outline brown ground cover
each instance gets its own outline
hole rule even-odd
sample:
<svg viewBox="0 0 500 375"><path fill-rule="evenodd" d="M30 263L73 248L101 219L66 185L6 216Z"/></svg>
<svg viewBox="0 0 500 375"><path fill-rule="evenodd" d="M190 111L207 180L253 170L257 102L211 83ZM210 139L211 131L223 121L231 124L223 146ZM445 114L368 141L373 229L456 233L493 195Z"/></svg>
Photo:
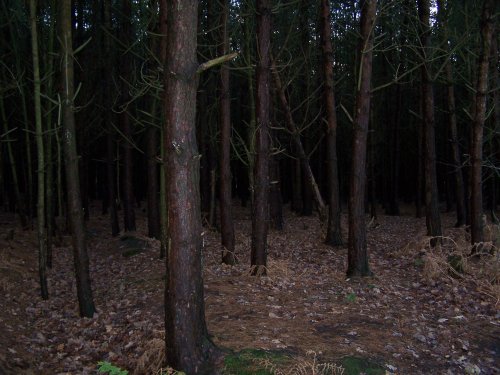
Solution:
<svg viewBox="0 0 500 375"><path fill-rule="evenodd" d="M409 374L499 374L499 348L500 326L498 277L499 269L498 252L489 251L487 255L462 258L459 271L456 275L447 258L465 247L464 230L453 228L453 215L443 214L445 237L441 249L431 251L425 233L425 220L407 216L396 217L382 216L368 230L370 261L375 277L361 280L345 280L346 248L330 248L322 243L323 229L315 217L298 217L287 211L284 231L270 231L268 277L255 278L249 275L249 259L251 223L248 211L236 207L237 267L220 265L220 248L218 233L206 228L204 235L204 267L206 312L209 331L218 345L236 351L247 348L278 350L299 361L308 358L314 353L319 361L336 364L346 356L366 358L385 367L388 373ZM93 215L88 225L92 285L98 313L93 319L80 319L78 315L70 238L64 236L54 250L54 267L48 272L50 300L44 302L39 298L35 231L24 232L15 227L13 214L0 213L0 374L94 374L98 361L105 360L136 373L149 373L161 365L163 329L163 261L158 259L159 242L145 238L145 218L140 216L137 233L117 238L109 236L107 217ZM489 226L487 230L490 241L499 235L497 227ZM484 246L490 250L491 241Z"/></svg>

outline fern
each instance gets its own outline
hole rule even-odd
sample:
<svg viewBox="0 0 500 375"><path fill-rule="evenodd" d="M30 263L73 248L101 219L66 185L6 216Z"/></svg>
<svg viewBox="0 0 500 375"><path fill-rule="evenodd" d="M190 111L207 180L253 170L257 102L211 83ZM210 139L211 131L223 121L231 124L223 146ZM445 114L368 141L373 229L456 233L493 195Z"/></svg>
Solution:
<svg viewBox="0 0 500 375"><path fill-rule="evenodd" d="M106 361L99 361L98 364L98 371L101 373L107 373L110 375L128 375L128 371L120 368Z"/></svg>

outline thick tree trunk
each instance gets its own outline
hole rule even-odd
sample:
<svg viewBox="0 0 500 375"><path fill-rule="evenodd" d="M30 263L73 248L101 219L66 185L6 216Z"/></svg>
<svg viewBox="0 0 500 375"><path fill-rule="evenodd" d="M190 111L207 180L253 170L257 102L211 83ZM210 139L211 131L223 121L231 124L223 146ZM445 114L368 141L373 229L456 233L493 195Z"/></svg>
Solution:
<svg viewBox="0 0 500 375"><path fill-rule="evenodd" d="M476 87L475 108L472 126L471 157L471 179L470 183L471 189L470 195L471 215L471 244L475 245L484 241L483 230L484 221L483 217L482 171L483 155L483 132L486 115L486 103L488 84L488 78L489 62L492 37L494 30L494 22L493 18L495 3L493 0L484 0L481 18L481 41L482 41L478 64L478 73Z"/></svg>
<svg viewBox="0 0 500 375"><path fill-rule="evenodd" d="M89 261L88 257L79 181L78 158L76 147L76 137L74 113L74 78L71 21L71 11L70 2L65 1L61 3L61 14L60 18L61 26L61 34L60 38L62 50L62 78L63 96L62 100L63 114L63 147L64 151L68 207L68 215L70 223L73 242L74 261L80 316L85 317L92 317L95 311L89 273Z"/></svg>
<svg viewBox="0 0 500 375"><path fill-rule="evenodd" d="M37 226L39 253L39 275L41 291L41 295L44 300L49 298L48 292L46 271L47 265L47 234L45 224L45 156L42 125L41 92L41 86L39 66L38 39L36 17L37 17L35 0L30 0L30 19L32 43L32 53L34 81L35 127L35 134L37 149L38 164L37 165L37 186L38 190L37 213Z"/></svg>
<svg viewBox="0 0 500 375"><path fill-rule="evenodd" d="M422 83L424 134L424 148L425 196L427 236L438 237L442 235L440 214L439 209L436 163L435 129L434 108L434 97L431 79L429 53L431 32L430 25L430 8L429 0L418 0L418 8L420 24L420 42L423 47L422 53L423 59L423 64L421 69ZM434 245L437 240L433 240L430 244Z"/></svg>
<svg viewBox="0 0 500 375"><path fill-rule="evenodd" d="M232 184L230 163L231 137L230 87L229 77L229 69L225 63L220 67L219 98L219 121L221 129L220 156L220 209L221 231L221 242L223 250L222 257L222 262L230 265L235 264L235 258L234 254L235 244L234 226L232 214ZM223 56L227 54L229 49L229 42L227 28L229 5L227 0L223 0L220 19L221 37L219 51L219 55Z"/></svg>
<svg viewBox="0 0 500 375"><path fill-rule="evenodd" d="M205 374L214 373L211 367L218 352L208 336L205 320L201 256L202 246L202 230L200 209L199 182L200 157L197 147L195 126L196 118L197 60L196 62L198 0L172 0L167 3L167 14L168 20L165 89L165 116L164 133L166 188L166 196L168 203L168 226L169 244L166 267L165 304L165 322L166 358L169 365L188 374Z"/></svg>
<svg viewBox="0 0 500 375"><path fill-rule="evenodd" d="M330 245L335 246L343 245L341 226L341 212L338 171L337 148L337 121L335 105L333 63L333 48L331 40L331 26L329 0L321 0L321 42L323 54L323 72L325 81L324 86L324 104L326 113L327 129L327 152L328 162L327 166L329 202L328 223L325 242Z"/></svg>
<svg viewBox="0 0 500 375"><path fill-rule="evenodd" d="M254 275L266 275L267 257L267 238L269 223L269 179L270 135L269 131L270 119L270 45L271 23L271 10L269 0L257 0L256 4L257 12L257 54L259 58L257 67L256 108L257 127L256 132L256 154L254 170L254 195L252 223L251 263Z"/></svg>
<svg viewBox="0 0 500 375"><path fill-rule="evenodd" d="M356 97L356 104L352 153L353 154L350 181L349 210L348 268L347 277L358 276L367 276L372 275L368 262L364 201L365 196L367 140L370 111L372 65L373 31L376 15L376 0L360 0L361 13L359 50L360 60L359 70L360 72Z"/></svg>

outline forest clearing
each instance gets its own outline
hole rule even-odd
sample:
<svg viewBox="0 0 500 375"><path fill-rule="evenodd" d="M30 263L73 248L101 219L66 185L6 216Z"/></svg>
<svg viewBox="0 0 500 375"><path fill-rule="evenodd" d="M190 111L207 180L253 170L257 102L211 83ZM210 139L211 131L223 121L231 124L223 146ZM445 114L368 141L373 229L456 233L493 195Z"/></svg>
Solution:
<svg viewBox="0 0 500 375"><path fill-rule="evenodd" d="M454 277L448 267L447 256L461 250L444 245L442 255L429 247L425 231L425 219L417 219L412 216L380 216L376 224L368 230L368 246L374 277L357 280L345 279L346 249L325 246L319 220L314 217L299 217L287 210L284 230L269 232L269 268L267 277L250 276L249 256L251 224L248 210L235 206L236 252L239 263L234 266L221 265L219 236L216 231L205 229L203 250L206 314L209 333L217 346L234 351L264 349L287 359L277 367L285 373L299 363L317 362L342 365L346 358L360 358L373 367L372 374L498 374L500 361L499 264L498 253L467 262L462 273ZM51 297L46 302L40 299L36 268L36 240L34 231L23 231L12 226L13 215L2 213L0 219L0 303L3 307L0 313L0 374L95 374L98 361L108 361L135 374L157 374L164 361L164 332L163 315L164 261L159 259L159 242L145 237L145 217L138 217L138 232L113 238L104 228L108 217L92 214L88 224L90 268L97 312L93 319L79 318L69 237L64 237L54 250L54 264L48 275ZM452 214L443 214L444 235L454 239L459 245L464 243L464 229L454 228ZM252 366L266 370L266 364L259 357ZM498 227L490 226L493 235L500 236Z"/></svg>

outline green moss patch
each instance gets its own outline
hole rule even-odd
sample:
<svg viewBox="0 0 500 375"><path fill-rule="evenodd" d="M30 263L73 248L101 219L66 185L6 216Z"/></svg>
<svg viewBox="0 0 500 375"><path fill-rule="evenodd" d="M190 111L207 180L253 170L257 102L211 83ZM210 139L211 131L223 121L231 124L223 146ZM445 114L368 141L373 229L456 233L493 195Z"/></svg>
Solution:
<svg viewBox="0 0 500 375"><path fill-rule="evenodd" d="M374 375L385 374L385 368L365 358L353 357L348 357L344 357L341 362L342 367L345 368L344 375L360 375L358 374Z"/></svg>
<svg viewBox="0 0 500 375"><path fill-rule="evenodd" d="M261 350L257 349L246 349L236 353L234 353L227 355L224 361L224 375L271 375L274 373L271 369L285 365L291 358L286 354L282 352Z"/></svg>

